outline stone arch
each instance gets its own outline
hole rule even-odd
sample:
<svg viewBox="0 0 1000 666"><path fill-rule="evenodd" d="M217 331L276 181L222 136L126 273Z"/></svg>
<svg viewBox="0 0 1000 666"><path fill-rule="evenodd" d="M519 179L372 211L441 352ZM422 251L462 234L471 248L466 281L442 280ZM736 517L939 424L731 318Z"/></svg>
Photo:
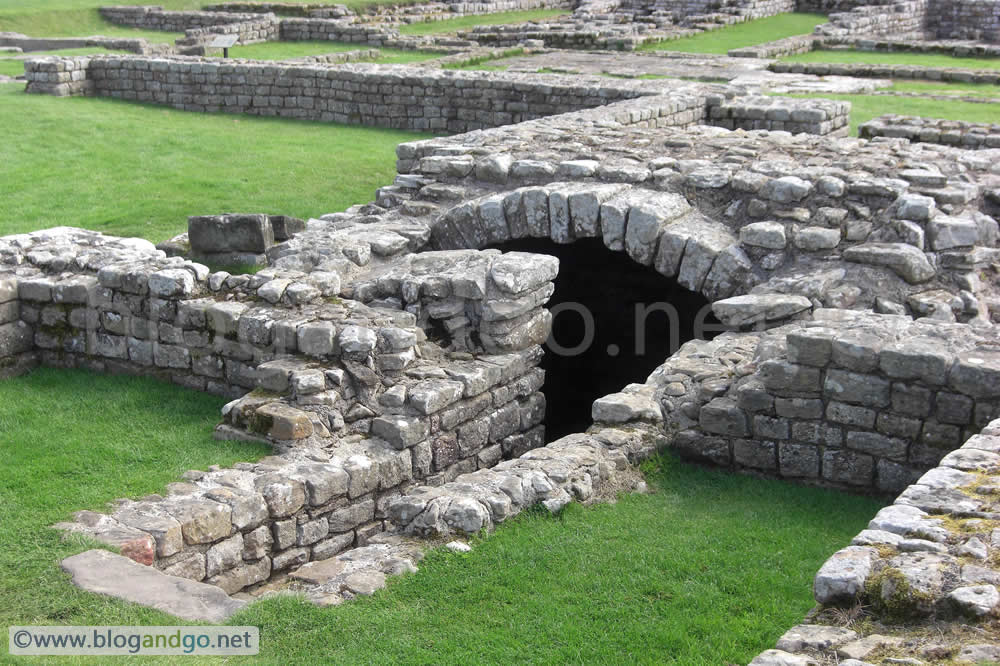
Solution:
<svg viewBox="0 0 1000 666"><path fill-rule="evenodd" d="M608 250L599 238L579 239L570 244L556 244L551 239L527 237L489 246L502 252L524 252L554 256L559 260L559 270L546 306L551 314L551 331L543 345L545 352L538 365L546 372L546 382L541 388L546 397L546 432L549 442L565 435L586 431L592 424L592 406L595 401L630 384L642 383L686 342L693 339L711 339L720 329L706 297L683 287L676 279L665 277L650 266L639 265L625 253Z"/></svg>
<svg viewBox="0 0 1000 666"><path fill-rule="evenodd" d="M437 249L479 249L525 238L546 238L557 244L567 244L579 239L599 238L609 250L625 253L634 261L676 281L686 289L701 294L711 302L747 293L756 282L752 261L740 246L740 240L728 226L707 217L691 205L683 195L635 188L625 184L607 184L558 182L490 194L455 206L444 213L432 225L431 245Z"/></svg>

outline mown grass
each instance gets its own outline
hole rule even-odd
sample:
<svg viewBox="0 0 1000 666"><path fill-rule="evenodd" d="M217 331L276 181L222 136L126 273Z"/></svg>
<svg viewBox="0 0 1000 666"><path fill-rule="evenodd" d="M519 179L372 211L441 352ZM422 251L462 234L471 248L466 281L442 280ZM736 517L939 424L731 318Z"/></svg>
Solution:
<svg viewBox="0 0 1000 666"><path fill-rule="evenodd" d="M997 104L980 103L908 97L862 95L841 95L823 94L821 95L790 95L794 97L820 97L851 102L850 129L852 135L857 135L857 130L859 125L881 115L888 114L907 115L982 123L996 123L1000 114Z"/></svg>
<svg viewBox="0 0 1000 666"><path fill-rule="evenodd" d="M1000 58L955 57L946 54L930 53L896 52L892 53L854 50L815 50L807 53L788 56L781 59L785 61L809 63L834 63L888 65L912 65L917 66L974 69L1000 69Z"/></svg>
<svg viewBox="0 0 1000 666"><path fill-rule="evenodd" d="M569 506L558 519L533 511L507 523L465 555L434 551L417 574L394 579L389 588L369 599L322 610L295 598L275 598L253 605L229 623L260 625L263 662L310 663L613 663L632 662L686 664L744 663L768 646L811 607L810 581L820 563L858 531L880 505L872 499L692 467L666 455L645 467L655 494L623 496L616 505ZM223 401L145 379L94 376L80 371L40 370L26 377L0 383L0 445L6 453L4 474L0 478L0 505L6 518L0 538L0 616L7 624L118 625L179 623L166 615L75 590L57 567L60 559L90 546L78 539L65 540L47 527L80 508L102 509L112 498L158 492L185 469L252 459L267 453L261 446L214 442L209 435Z"/></svg>
<svg viewBox="0 0 1000 666"><path fill-rule="evenodd" d="M324 41L298 41L294 42L269 42L229 48L230 57L265 60L278 60L369 49L366 45ZM403 64L443 57L441 53L387 48L379 48L380 56L370 62L385 64Z"/></svg>
<svg viewBox="0 0 1000 666"><path fill-rule="evenodd" d="M138 236L159 242L186 230L187 216L232 211L287 214L305 218L335 211L372 200L376 188L393 181L396 144L428 135L402 131L224 114L199 114L101 98L59 98L23 94L23 85L0 85L0 117L4 118L4 159L0 161L0 236L60 225L78 226L117 235Z"/></svg>
<svg viewBox="0 0 1000 666"><path fill-rule="evenodd" d="M897 92L908 92L938 95L969 96L987 98L1000 97L1000 86L982 83L943 82L927 81L912 81L896 79L889 90Z"/></svg>
<svg viewBox="0 0 1000 666"><path fill-rule="evenodd" d="M5 627L18 624L111 625L174 624L176 619L158 612L84 592L72 586L59 567L60 559L94 546L81 538L62 539L63 533L48 526L71 518L72 512L83 509L107 510L107 503L114 499L163 492L165 484L177 480L186 469L205 469L208 465L252 461L270 453L269 447L244 443L215 441L211 434L225 400L150 379L102 376L79 371L39 369L29 375L0 383L0 448L4 453L4 469L0 477L0 511L4 517L0 537L0 619ZM3 630L0 653L7 655L8 631Z"/></svg>
<svg viewBox="0 0 1000 666"><path fill-rule="evenodd" d="M93 2L67 3L66 7L42 2L16 2L0 0L0 30L22 33L32 37L79 37L99 35L120 38L143 38L155 43L173 43L176 39L183 37L183 33L144 30L116 25L106 21L98 14L97 7L104 3Z"/></svg>
<svg viewBox="0 0 1000 666"><path fill-rule="evenodd" d="M399 30L402 34L413 35L423 35L448 33L471 29L480 25L498 25L515 24L550 19L570 14L567 10L555 9L550 10L543 9L539 10L514 11L483 15L467 16L437 21L425 21L402 25Z"/></svg>
<svg viewBox="0 0 1000 666"><path fill-rule="evenodd" d="M689 37L643 45L640 50L660 50L712 54L725 54L731 49L747 47L793 36L811 33L816 25L827 22L827 17L819 14L797 13L788 13L728 26Z"/></svg>
<svg viewBox="0 0 1000 666"><path fill-rule="evenodd" d="M810 582L820 564L854 535L880 506L875 500L693 467L665 455L647 467L647 478L656 489L655 494L625 496L616 504L586 508L571 504L558 519L534 511L506 524L466 555L437 552L422 563L419 574L403 577L373 598L321 611L293 598L269 600L241 612L231 622L261 626L262 658L308 659L320 653L333 663L609 663L706 664L745 663L770 646L813 605Z"/></svg>
<svg viewBox="0 0 1000 666"><path fill-rule="evenodd" d="M20 32L35 37L55 37L101 35L119 37L141 37L156 42L171 43L183 34L141 30L117 26L106 21L100 17L97 8L106 5L137 4L153 4L161 6L168 10L194 10L212 2L208 0L159 0L147 2L130 2L119 0L0 0L0 31ZM337 4L344 4L357 11L386 4L400 5L411 4L421 0L339 0ZM314 0L287 0L294 3L314 2Z"/></svg>

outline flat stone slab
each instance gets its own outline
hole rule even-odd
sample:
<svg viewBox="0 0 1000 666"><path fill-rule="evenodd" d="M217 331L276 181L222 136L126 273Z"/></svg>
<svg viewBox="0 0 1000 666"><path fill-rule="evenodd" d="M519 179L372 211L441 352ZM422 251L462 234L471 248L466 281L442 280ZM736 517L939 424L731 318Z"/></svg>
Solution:
<svg viewBox="0 0 1000 666"><path fill-rule="evenodd" d="M72 576L74 584L87 591L114 597L159 610L189 621L223 622L246 605L245 601L233 599L218 587L165 574L152 567L141 565L128 558L103 550L94 549L63 559L61 567Z"/></svg>

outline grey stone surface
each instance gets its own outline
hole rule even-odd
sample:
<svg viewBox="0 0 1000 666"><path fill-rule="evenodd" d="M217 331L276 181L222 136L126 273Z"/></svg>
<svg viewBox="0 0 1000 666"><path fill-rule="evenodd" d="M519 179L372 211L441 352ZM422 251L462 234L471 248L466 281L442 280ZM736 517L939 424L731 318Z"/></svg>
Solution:
<svg viewBox="0 0 1000 666"><path fill-rule="evenodd" d="M142 566L125 557L101 550L91 550L62 560L62 568L72 576L74 584L90 592L106 595L160 610L188 621L195 621L220 623L245 606L245 602L233 599L217 587L165 574L150 567Z"/></svg>

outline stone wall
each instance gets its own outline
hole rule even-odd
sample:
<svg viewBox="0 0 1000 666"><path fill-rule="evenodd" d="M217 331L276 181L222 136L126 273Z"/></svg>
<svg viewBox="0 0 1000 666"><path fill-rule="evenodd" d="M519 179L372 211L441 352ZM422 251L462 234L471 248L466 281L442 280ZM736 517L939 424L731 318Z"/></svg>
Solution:
<svg viewBox="0 0 1000 666"><path fill-rule="evenodd" d="M847 135L850 110L850 103L827 100L811 100L807 103L797 105L786 100L776 101L775 97L740 97L733 100L727 100L716 105L709 105L709 124L730 129L789 131L793 134L805 133L822 135L835 134Z"/></svg>
<svg viewBox="0 0 1000 666"><path fill-rule="evenodd" d="M903 36L910 35L923 35L927 24L930 5L935 0L907 0L909 1L880 5L866 5L857 7L847 12L831 14L829 23L817 26L814 32L818 35L838 37L868 35L878 36L887 35Z"/></svg>
<svg viewBox="0 0 1000 666"><path fill-rule="evenodd" d="M998 339L994 329L914 321L904 317L817 310L811 322L786 326L749 339L722 337L709 344L744 356L746 365L754 371L734 381L728 391L716 391L717 398L696 389L676 397L662 397L665 416L679 431L672 445L684 456L723 465L755 469L788 478L821 481L831 485L888 493L899 492L1000 413L1000 360L992 350ZM651 380L663 384L689 354L682 351L675 362L668 361Z"/></svg>
<svg viewBox="0 0 1000 666"><path fill-rule="evenodd" d="M105 57L75 60L26 61L29 92L52 92L52 85L66 81L83 84L85 77L92 85L92 94L169 105L191 111L217 111L288 117L419 130L459 132L505 124L601 105L617 100L652 94L653 90L631 82L586 81L569 77L544 82L521 75L472 73L374 65L350 65L331 67L192 59L143 59Z"/></svg>
<svg viewBox="0 0 1000 666"><path fill-rule="evenodd" d="M307 18L282 19L280 26L280 39L286 41L333 41L363 44L376 47L387 45L387 42L400 38L398 31L389 27L373 23L360 23L350 20L334 20Z"/></svg>
<svg viewBox="0 0 1000 666"><path fill-rule="evenodd" d="M544 372L536 368L550 320L541 306L551 290L558 262L543 256L470 251L420 254L404 262L409 311L339 298L343 282L355 277L385 300L385 277L365 281L362 274L402 258L427 241L427 231L408 238L392 232L392 225L357 223L354 229L327 222L326 238L341 238L340 253L310 273L269 269L252 276L217 273L180 258L167 258L146 241L113 239L82 230L60 229L0 239L0 295L4 324L0 325L0 359L6 376L37 364L154 376L195 389L237 398L225 408L217 437L255 438L273 443L282 456L217 472L188 475L186 484L174 484L168 497L122 503L110 517L83 511L67 528L85 532L120 547L129 556L173 575L216 584L231 594L312 559L326 559L385 530L386 504L416 481L437 485L544 444ZM433 318L447 316L447 332L430 341L418 321L431 328ZM226 223L266 227L267 216L228 216ZM532 325L506 327L503 336L489 334L522 313Z"/></svg>
<svg viewBox="0 0 1000 666"><path fill-rule="evenodd" d="M170 32L184 32L190 29L236 23L251 22L261 20L259 15L247 13L229 13L198 11L168 11L159 6L115 6L113 7L103 7L99 10L103 18L114 24L151 30L158 30Z"/></svg>
<svg viewBox="0 0 1000 666"><path fill-rule="evenodd" d="M769 70L778 73L802 73L819 76L847 76L863 78L898 79L910 79L1000 84L1000 72L990 69L976 70L918 66L914 65L881 65L834 63L803 63L778 61L768 65Z"/></svg>
<svg viewBox="0 0 1000 666"><path fill-rule="evenodd" d="M889 36L904 37L910 35L935 39L955 39L1000 42L1000 3L994 0L912 0L906 2L878 4L847 2L841 11L830 13L830 23L817 26L816 34L830 37Z"/></svg>
<svg viewBox="0 0 1000 666"><path fill-rule="evenodd" d="M242 45L270 41L276 41L279 37L279 22L272 14L262 17L247 21L235 22L195 28L191 28L185 31L185 40L178 41L179 46L191 43L193 41L210 43L217 35L236 35L238 39L237 43Z"/></svg>
<svg viewBox="0 0 1000 666"><path fill-rule="evenodd" d="M16 33L0 33L0 47L15 47L24 52L97 47L112 50L126 51L142 55L168 54L172 49L167 45L151 43L144 39L134 39L99 37L71 38L38 38L30 37Z"/></svg>
<svg viewBox="0 0 1000 666"><path fill-rule="evenodd" d="M916 40L898 39L890 37L843 37L815 38L815 48L843 48L869 51L888 52L942 53L958 57L1000 58L1000 45L993 45L980 42L976 43L959 40L932 40L928 39Z"/></svg>
<svg viewBox="0 0 1000 666"><path fill-rule="evenodd" d="M865 138L882 137L906 138L913 142L935 143L971 149L1000 148L1000 124L985 124L908 116L884 115L862 124L859 128L859 135Z"/></svg>
<svg viewBox="0 0 1000 666"><path fill-rule="evenodd" d="M924 663L996 664L1000 650L989 628L1000 608L1000 573L996 557L1000 542L1000 532L996 528L997 505L995 491L1000 470L1000 421L993 421L906 489L890 505L880 510L850 544L830 557L816 575L812 592L819 605L803 623L789 630L778 640L776 649L767 650L751 662L751 666L815 663L830 660L842 663L850 659L903 663L919 659ZM838 615L860 603L865 609L865 624L837 622ZM932 622L935 632L913 631L913 627Z"/></svg>
<svg viewBox="0 0 1000 666"><path fill-rule="evenodd" d="M811 52L814 47L815 38L811 35L789 37L764 44L729 50L727 55L731 57L743 57L769 59Z"/></svg>
<svg viewBox="0 0 1000 666"><path fill-rule="evenodd" d="M847 124L848 104L828 101L773 98L731 99L739 90L659 81L610 81L601 78L545 77L505 73L479 73L392 66L360 65L333 67L185 58L157 59L112 57L30 60L26 62L27 92L51 94L87 94L163 104L190 111L216 111L290 117L408 129L459 132L511 124L588 108L608 108L602 113L622 124L651 123L657 127L686 126L705 121L728 128L766 129L825 134L840 132ZM620 113L615 103L645 97L649 100Z"/></svg>
<svg viewBox="0 0 1000 666"><path fill-rule="evenodd" d="M930 5L928 15L928 29L940 39L950 39L973 40L1000 43L1000 3L995 0L938 0Z"/></svg>
<svg viewBox="0 0 1000 666"><path fill-rule="evenodd" d="M822 14L830 14L844 12L873 4L871 0L797 0L795 11Z"/></svg>

